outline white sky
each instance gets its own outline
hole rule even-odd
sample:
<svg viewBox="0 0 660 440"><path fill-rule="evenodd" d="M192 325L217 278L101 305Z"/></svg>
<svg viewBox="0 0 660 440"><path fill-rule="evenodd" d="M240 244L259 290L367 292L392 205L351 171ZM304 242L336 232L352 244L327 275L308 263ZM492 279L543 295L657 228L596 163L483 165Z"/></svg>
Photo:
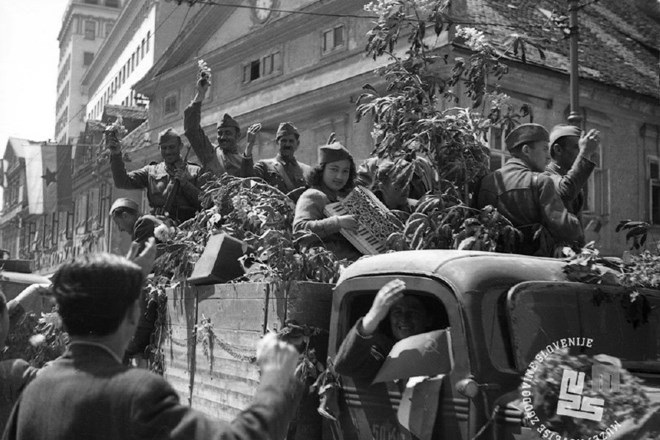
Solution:
<svg viewBox="0 0 660 440"><path fill-rule="evenodd" d="M8 137L16 137L39 141L48 140L54 136L57 71L59 55L57 36L61 25L61 19L69 0L0 0L0 155L4 153Z"/></svg>

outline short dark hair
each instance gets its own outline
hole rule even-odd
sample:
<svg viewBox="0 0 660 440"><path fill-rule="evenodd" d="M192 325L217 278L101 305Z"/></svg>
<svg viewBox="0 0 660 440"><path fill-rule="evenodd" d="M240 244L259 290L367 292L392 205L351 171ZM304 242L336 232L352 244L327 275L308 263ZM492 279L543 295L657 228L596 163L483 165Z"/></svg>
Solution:
<svg viewBox="0 0 660 440"><path fill-rule="evenodd" d="M65 263L57 270L52 279L52 288L64 326L72 336L102 336L110 334L118 328L130 307L140 296L144 278L141 268L136 264L123 257L107 253L96 253L77 258L73 261Z"/></svg>
<svg viewBox="0 0 660 440"><path fill-rule="evenodd" d="M323 174L325 167L328 163L322 163L313 167L309 175L308 181L309 185L317 187L321 186L323 178ZM355 185L355 180L357 176L357 170L353 159L349 156L350 167L349 176L348 180L346 184L340 191L346 193L351 191Z"/></svg>

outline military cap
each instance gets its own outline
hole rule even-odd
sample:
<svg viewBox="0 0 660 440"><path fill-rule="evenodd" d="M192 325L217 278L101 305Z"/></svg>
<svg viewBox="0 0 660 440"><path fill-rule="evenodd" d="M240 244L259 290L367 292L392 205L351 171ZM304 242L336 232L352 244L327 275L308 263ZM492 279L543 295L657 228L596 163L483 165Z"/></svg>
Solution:
<svg viewBox="0 0 660 440"><path fill-rule="evenodd" d="M335 142L328 145L324 145L319 148L319 164L334 162L345 159L352 159L352 156L348 150L339 142Z"/></svg>
<svg viewBox="0 0 660 440"><path fill-rule="evenodd" d="M580 137L582 132L580 128L572 125L560 124L553 127L550 133L549 138L549 144L552 145L559 139L563 137L573 136Z"/></svg>
<svg viewBox="0 0 660 440"><path fill-rule="evenodd" d="M288 122L282 122L279 126L276 135L276 139L280 139L278 138L288 135L294 135L298 140L299 136L299 133L295 126L292 123Z"/></svg>
<svg viewBox="0 0 660 440"><path fill-rule="evenodd" d="M540 141L549 141L549 133L542 125L533 123L529 123L525 124L521 124L509 133L505 140L507 150L511 150L522 144Z"/></svg>
<svg viewBox="0 0 660 440"><path fill-rule="evenodd" d="M139 207L137 203L131 199L127 198L117 198L112 205L109 214L113 215L115 211L121 208L128 210L133 211L138 214L139 210Z"/></svg>
<svg viewBox="0 0 660 440"><path fill-rule="evenodd" d="M176 139L177 140L181 143L182 142L181 137L174 129L170 127L164 130L159 133L159 144L165 143L165 142Z"/></svg>
<svg viewBox="0 0 660 440"><path fill-rule="evenodd" d="M218 126L218 130L219 130L223 128L229 128L231 127L236 129L237 133L241 134L240 133L240 127L236 120L232 118L229 114L225 113L222 120Z"/></svg>

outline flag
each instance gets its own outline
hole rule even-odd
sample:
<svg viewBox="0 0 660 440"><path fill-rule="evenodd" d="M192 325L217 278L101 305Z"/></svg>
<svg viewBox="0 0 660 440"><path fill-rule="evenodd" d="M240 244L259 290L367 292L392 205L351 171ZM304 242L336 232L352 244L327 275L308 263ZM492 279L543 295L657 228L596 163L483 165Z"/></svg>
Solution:
<svg viewBox="0 0 660 440"><path fill-rule="evenodd" d="M45 143L41 144L24 145L24 149L26 172L26 179L29 213L34 214L52 213L58 211L69 211L72 207L72 176L71 145L59 145Z"/></svg>

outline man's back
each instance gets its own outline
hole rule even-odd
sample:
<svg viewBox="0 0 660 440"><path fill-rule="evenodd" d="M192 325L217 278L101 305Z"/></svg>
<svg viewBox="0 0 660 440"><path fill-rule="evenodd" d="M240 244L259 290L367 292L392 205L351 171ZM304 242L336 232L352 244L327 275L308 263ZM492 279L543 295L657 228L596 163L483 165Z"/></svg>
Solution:
<svg viewBox="0 0 660 440"><path fill-rule="evenodd" d="M580 243L583 237L582 229L578 219L567 211L557 192L553 181L549 176L534 172L520 159L512 158L502 168L484 177L481 183L476 206L481 209L487 205L492 205L516 227L522 231L525 238L520 253L533 254L539 249L532 242L534 233L539 224L545 227L557 243Z"/></svg>
<svg viewBox="0 0 660 440"><path fill-rule="evenodd" d="M3 439L53 440L78 439L198 439L252 439L281 437L286 429L295 400L285 385L269 382L265 374L252 406L238 416L231 425L213 420L179 403L178 395L163 378L147 371L125 367L105 348L97 344L76 343L27 387L13 411Z"/></svg>

